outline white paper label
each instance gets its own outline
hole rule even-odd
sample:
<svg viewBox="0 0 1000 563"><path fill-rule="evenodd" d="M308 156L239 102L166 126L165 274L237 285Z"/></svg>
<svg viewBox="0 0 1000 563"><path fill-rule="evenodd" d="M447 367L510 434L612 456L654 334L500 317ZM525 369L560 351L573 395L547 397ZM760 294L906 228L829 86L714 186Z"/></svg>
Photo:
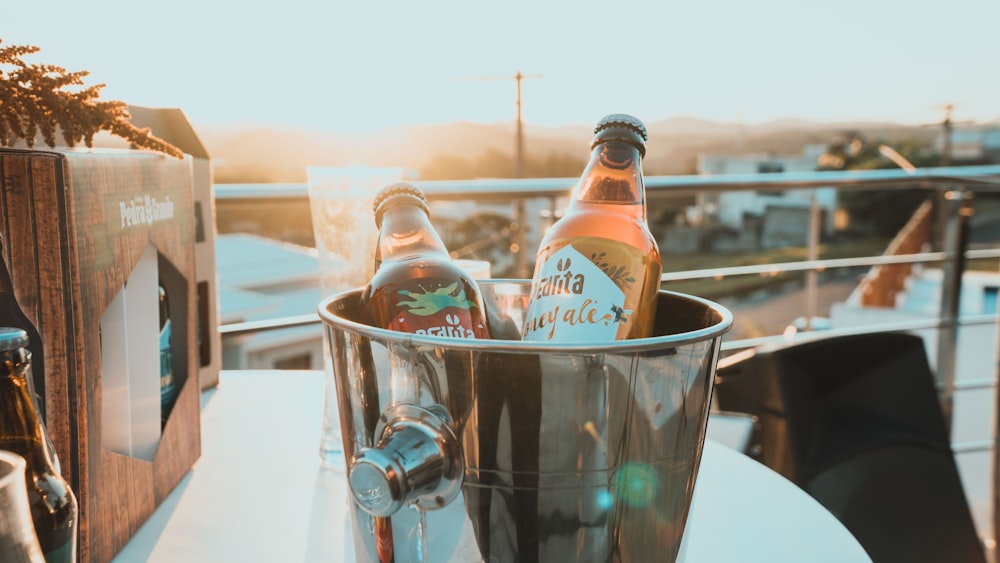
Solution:
<svg viewBox="0 0 1000 563"><path fill-rule="evenodd" d="M533 341L583 342L588 341L614 341L620 327L632 313L624 308L626 294L596 265L571 245L566 245L550 256L536 273L533 291L526 315L523 339Z"/></svg>

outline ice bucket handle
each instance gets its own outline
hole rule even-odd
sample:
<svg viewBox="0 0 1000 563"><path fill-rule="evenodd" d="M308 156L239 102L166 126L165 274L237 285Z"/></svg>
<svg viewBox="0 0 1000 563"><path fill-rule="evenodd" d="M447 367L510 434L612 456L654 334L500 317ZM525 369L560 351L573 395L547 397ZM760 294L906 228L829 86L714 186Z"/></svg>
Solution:
<svg viewBox="0 0 1000 563"><path fill-rule="evenodd" d="M406 505L413 505L422 510L431 510L444 507L456 497L461 489L465 466L460 444L446 408L439 405L424 407L408 404L391 406L382 414L376 434L381 436L375 447L361 449L349 463L349 484L354 499L361 508L373 516L382 517L390 516Z"/></svg>

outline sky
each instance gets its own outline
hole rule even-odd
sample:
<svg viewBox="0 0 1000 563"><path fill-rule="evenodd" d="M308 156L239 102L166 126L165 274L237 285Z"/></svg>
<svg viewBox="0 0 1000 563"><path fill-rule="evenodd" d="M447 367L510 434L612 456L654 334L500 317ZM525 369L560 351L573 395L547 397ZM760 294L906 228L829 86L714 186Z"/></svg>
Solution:
<svg viewBox="0 0 1000 563"><path fill-rule="evenodd" d="M344 132L375 131L401 125L466 121L486 123L512 122L516 115L516 72L522 72L522 107L525 124L545 126L592 124L607 113L626 112L648 122L679 116L752 124L787 118L829 121L877 120L909 124L936 123L944 117L944 104L954 104L954 120L984 122L1000 118L1000 0L608 0L402 1L282 0L270 3L223 0L126 1L122 0L32 0L7 2L0 14L0 46L35 45L42 50L27 60L90 72L86 84L106 84L100 98L153 107L180 107L195 125L264 124Z"/></svg>

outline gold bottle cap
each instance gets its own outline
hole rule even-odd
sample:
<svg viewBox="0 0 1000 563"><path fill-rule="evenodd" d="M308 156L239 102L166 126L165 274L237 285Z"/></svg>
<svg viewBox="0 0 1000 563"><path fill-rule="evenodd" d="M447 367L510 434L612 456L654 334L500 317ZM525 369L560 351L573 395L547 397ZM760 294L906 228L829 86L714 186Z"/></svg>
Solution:
<svg viewBox="0 0 1000 563"><path fill-rule="evenodd" d="M402 204L416 205L429 214L429 209L424 191L409 182L396 182L383 187L375 197L373 203L373 209L376 224L380 229L383 216L387 210Z"/></svg>
<svg viewBox="0 0 1000 563"><path fill-rule="evenodd" d="M0 351L11 351L28 346L30 342L27 333L23 329L12 327L0 327Z"/></svg>
<svg viewBox="0 0 1000 563"><path fill-rule="evenodd" d="M596 125L594 131L594 138L591 145L592 150L598 143L613 140L622 141L636 146L644 158L645 154L645 143L648 139L648 132L642 121L635 117L627 114L618 113L605 116Z"/></svg>

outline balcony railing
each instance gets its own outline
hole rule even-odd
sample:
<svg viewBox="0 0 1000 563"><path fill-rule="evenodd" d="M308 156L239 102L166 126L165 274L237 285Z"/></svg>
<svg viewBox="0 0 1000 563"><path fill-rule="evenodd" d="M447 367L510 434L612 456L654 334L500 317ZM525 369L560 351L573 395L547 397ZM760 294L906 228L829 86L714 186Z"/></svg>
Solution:
<svg viewBox="0 0 1000 563"><path fill-rule="evenodd" d="M661 282L722 278L745 275L772 275L796 272L816 273L841 268L871 267L873 276L884 270L898 276L899 269L922 263L942 263L944 272L940 300L940 313L936 319L868 326L843 332L938 328L942 335L938 347L938 370L946 388L954 385L954 344L960 324L979 324L996 320L973 317L959 318L958 307L961 295L961 278L965 263L971 259L1000 258L1000 244L990 248L969 249L967 235L976 194L1000 194L1000 165L917 169L911 172L893 169L885 170L701 176L652 176L645 179L649 210L653 214L659 199L743 191L766 192L826 188L833 188L841 192L872 190L925 190L938 195L938 222L942 226L936 253L897 239L896 246L883 254L842 259L817 259L817 237L809 237L808 260L681 271L664 271ZM567 196L577 178L527 178L414 182L424 190L430 201L471 201L483 203L509 202L513 207L513 222L518 225L542 218L526 217L524 202L529 199L546 199L554 217L559 199ZM216 184L215 191L216 200L255 199L299 199L308 206L308 193L306 184ZM219 327L223 336L271 329L318 323L318 315L307 315L230 324ZM511 247L515 249L515 271L522 277L531 276L527 266L535 251L522 240L524 229L514 230ZM723 351L732 351L785 340L786 334L767 337L725 341ZM889 305L890 297L884 288L866 297L867 304ZM929 220L906 228L917 229L930 238ZM813 214L809 232L818 232L817 214ZM919 213L930 215L931 207L924 207ZM805 311L810 312L816 308L807 301Z"/></svg>
<svg viewBox="0 0 1000 563"><path fill-rule="evenodd" d="M691 206L715 195L734 192L781 192L833 188L838 192L924 190L934 204L923 206L894 242L873 255L827 258L820 258L820 214L813 194L804 259L676 271L667 262L661 281L665 285L696 280L721 280L743 276L771 277L800 274L805 277L802 307L807 329L815 317L817 276L837 270L868 269L858 291L866 292L861 304L891 308L907 274L918 264L940 264L941 276L936 315L923 318L864 323L830 329L726 338L723 343L724 354L788 340L848 334L904 330L935 330L936 348L933 353L943 406L950 417L955 390L995 388L998 341L993 341L993 374L956 384L957 343L961 326L997 325L997 313L960 315L963 276L969 260L1000 260L1000 242L970 246L968 233L978 198L988 200L1000 191L1000 165L924 169L760 174L712 176L653 176L645 178L649 216L655 216L660 206L687 200ZM549 220L557 215L561 199L567 196L577 178L416 181L431 202L460 201L511 205L512 224L522 225ZM276 198L299 200L308 205L306 184L215 185L215 195L219 206L227 200ZM230 324L219 327L224 337L320 322L316 313L292 317ZM528 277L535 249L524 239L526 229L512 229L511 239L516 277ZM991 450L996 459L997 428L989 439L953 443L955 453ZM545 212L529 217L526 202L544 202ZM997 537L996 499L991 496L993 537ZM1000 491L1000 473L993 472L992 492ZM995 398L992 412L998 412Z"/></svg>

